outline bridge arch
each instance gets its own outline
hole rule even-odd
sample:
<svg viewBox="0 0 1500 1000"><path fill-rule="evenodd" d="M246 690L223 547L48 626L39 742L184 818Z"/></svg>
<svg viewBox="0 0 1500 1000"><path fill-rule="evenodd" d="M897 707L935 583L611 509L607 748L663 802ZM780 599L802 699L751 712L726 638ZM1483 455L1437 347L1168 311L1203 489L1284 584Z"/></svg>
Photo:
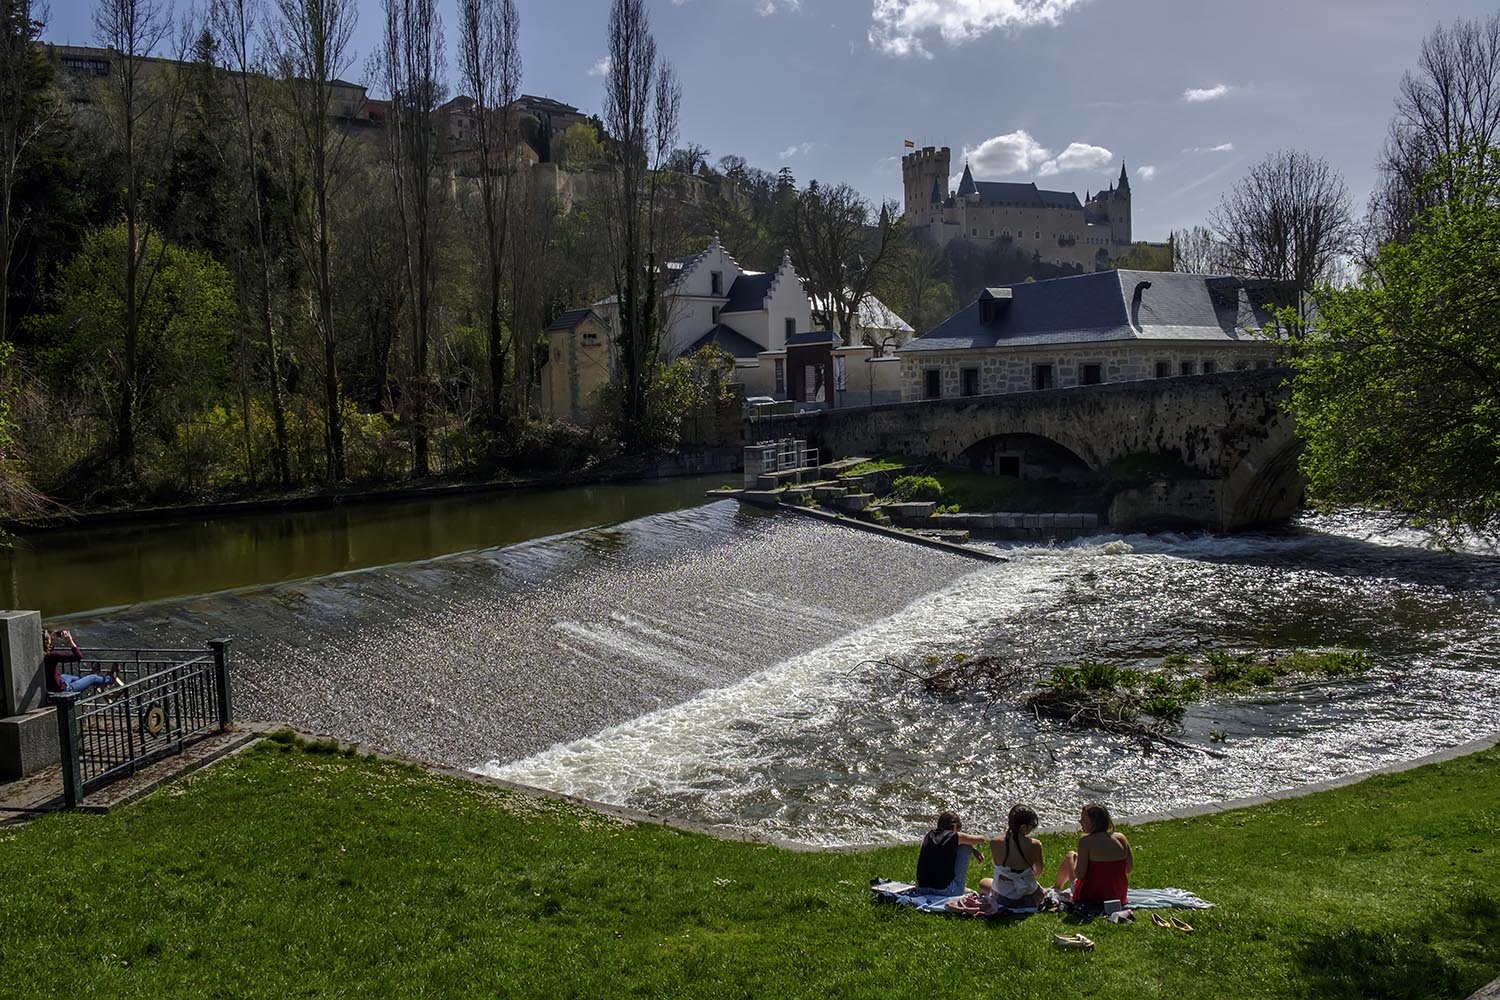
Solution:
<svg viewBox="0 0 1500 1000"><path fill-rule="evenodd" d="M1227 530L1284 522L1294 515L1301 505L1306 480L1297 467L1302 445L1295 435L1294 421L1290 414L1278 410L1265 427L1265 435L1234 466L1224 478L1221 496L1222 525Z"/></svg>
<svg viewBox="0 0 1500 1000"><path fill-rule="evenodd" d="M967 447L955 457L955 463L987 474L1025 479L1051 479L1074 485L1091 485L1099 479L1099 473L1072 449L1044 435L1028 432L1002 432L980 439Z"/></svg>

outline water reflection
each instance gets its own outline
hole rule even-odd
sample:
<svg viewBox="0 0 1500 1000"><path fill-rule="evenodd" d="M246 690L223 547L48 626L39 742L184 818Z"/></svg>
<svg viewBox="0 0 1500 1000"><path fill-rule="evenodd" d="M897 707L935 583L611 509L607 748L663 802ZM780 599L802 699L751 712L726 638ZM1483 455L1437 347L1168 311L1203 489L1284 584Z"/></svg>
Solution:
<svg viewBox="0 0 1500 1000"><path fill-rule="evenodd" d="M12 549L0 552L0 603L10 608L39 608L52 615L301 578L507 544L700 504L705 490L723 483L723 475L542 490L527 490L346 505L326 509L47 532L17 538Z"/></svg>

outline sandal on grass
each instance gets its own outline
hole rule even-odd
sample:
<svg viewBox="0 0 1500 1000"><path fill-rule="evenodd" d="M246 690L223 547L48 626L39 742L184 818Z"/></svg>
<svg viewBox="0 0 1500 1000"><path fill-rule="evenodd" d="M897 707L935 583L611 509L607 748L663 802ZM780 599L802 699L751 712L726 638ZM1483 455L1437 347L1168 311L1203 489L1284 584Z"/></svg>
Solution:
<svg viewBox="0 0 1500 1000"><path fill-rule="evenodd" d="M1151 916L1152 921L1156 926L1169 929L1173 926L1171 921L1156 913L1152 913Z"/></svg>
<svg viewBox="0 0 1500 1000"><path fill-rule="evenodd" d="M1094 942L1080 933L1071 935L1054 935L1053 940L1054 947L1064 950L1093 951L1095 946Z"/></svg>
<svg viewBox="0 0 1500 1000"><path fill-rule="evenodd" d="M1173 916L1170 920L1172 926L1178 930L1189 933L1194 932L1194 927L1179 918Z"/></svg>

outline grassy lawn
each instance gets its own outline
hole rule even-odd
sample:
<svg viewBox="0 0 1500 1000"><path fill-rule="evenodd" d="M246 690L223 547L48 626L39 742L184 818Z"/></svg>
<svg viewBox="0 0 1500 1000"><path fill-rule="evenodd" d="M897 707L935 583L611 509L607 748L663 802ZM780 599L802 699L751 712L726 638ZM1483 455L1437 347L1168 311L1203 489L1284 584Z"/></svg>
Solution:
<svg viewBox="0 0 1500 1000"><path fill-rule="evenodd" d="M1199 930L1190 936L1145 925L1090 924L1095 954L1054 952L1049 937L1065 925L1053 914L1002 924L931 917L866 901L870 876L909 877L916 849L816 854L725 842L655 826L622 824L591 813L389 763L278 743L266 743L112 815L54 814L0 834L0 996L451 996L932 997L938 995L1153 997L1461 997L1500 971L1500 749L1286 803L1134 829L1138 885L1185 887L1220 904L1216 910L1186 914ZM1065 840L1052 837L1046 844L1050 868Z"/></svg>

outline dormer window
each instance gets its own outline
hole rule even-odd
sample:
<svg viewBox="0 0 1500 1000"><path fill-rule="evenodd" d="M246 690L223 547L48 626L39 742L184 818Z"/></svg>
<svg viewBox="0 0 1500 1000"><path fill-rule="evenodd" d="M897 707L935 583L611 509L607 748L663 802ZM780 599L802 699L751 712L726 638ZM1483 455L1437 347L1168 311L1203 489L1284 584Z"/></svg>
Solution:
<svg viewBox="0 0 1500 1000"><path fill-rule="evenodd" d="M713 271L710 276L711 278L711 294L715 296L722 296L723 275L721 271ZM718 317L715 317L716 322Z"/></svg>

